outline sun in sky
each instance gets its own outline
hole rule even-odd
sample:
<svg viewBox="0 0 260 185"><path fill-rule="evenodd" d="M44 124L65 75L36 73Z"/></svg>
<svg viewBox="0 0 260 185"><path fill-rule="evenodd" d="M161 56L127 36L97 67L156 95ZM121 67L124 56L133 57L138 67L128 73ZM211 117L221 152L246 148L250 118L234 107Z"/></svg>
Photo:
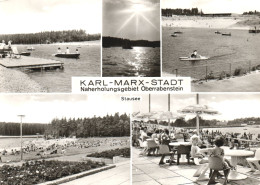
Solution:
<svg viewBox="0 0 260 185"><path fill-rule="evenodd" d="M159 1L155 0L142 1L140 0L130 0L118 1L104 0L103 19L103 36L112 36L133 39L159 40L160 30L160 10Z"/></svg>

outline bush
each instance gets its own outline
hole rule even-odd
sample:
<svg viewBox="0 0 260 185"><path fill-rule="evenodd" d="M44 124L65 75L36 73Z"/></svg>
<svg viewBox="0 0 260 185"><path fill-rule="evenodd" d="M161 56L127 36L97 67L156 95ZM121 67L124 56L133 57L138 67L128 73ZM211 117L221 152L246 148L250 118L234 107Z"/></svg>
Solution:
<svg viewBox="0 0 260 185"><path fill-rule="evenodd" d="M234 72L233 76L239 76L243 73L241 68L236 68Z"/></svg>
<svg viewBox="0 0 260 185"><path fill-rule="evenodd" d="M221 74L220 74L218 79L221 80L227 77L227 75L225 71L222 71Z"/></svg>
<svg viewBox="0 0 260 185"><path fill-rule="evenodd" d="M70 175L78 173L103 166L104 166L104 163L95 162L91 161L83 162L78 162L56 161L46 161L32 161L24 163L22 166L13 166L5 165L0 168L1 173L0 174L0 184L3 185L17 184L22 185L26 185L42 183L44 182L53 180Z"/></svg>
<svg viewBox="0 0 260 185"><path fill-rule="evenodd" d="M208 73L205 79L207 80L214 79L215 79L213 72L214 71L210 71L209 75Z"/></svg>
<svg viewBox="0 0 260 185"><path fill-rule="evenodd" d="M107 150L108 151L99 152L99 153L97 152L87 155L87 157L105 158L113 159L114 156L117 156L130 157L130 148L120 148L122 149Z"/></svg>

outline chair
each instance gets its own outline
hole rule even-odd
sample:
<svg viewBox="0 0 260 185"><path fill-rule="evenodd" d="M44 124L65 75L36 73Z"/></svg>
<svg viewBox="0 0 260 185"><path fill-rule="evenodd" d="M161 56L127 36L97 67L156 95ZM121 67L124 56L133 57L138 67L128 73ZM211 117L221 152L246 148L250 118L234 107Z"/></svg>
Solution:
<svg viewBox="0 0 260 185"><path fill-rule="evenodd" d="M260 149L257 149L255 153L255 156L252 158L246 158L247 161L251 168L250 172L251 171L255 173L252 173L256 175L260 174L260 167L259 163L260 159ZM255 169L253 165L253 164L257 167L257 171ZM254 172L255 170L256 172Z"/></svg>
<svg viewBox="0 0 260 185"><path fill-rule="evenodd" d="M148 156L152 150L154 151L159 148L159 147L154 140L150 139L148 140L147 141L147 146Z"/></svg>
<svg viewBox="0 0 260 185"><path fill-rule="evenodd" d="M223 160L219 157L209 157L208 159L209 161L208 166L213 173L210 172L210 178L209 182L212 181L214 181L215 176L217 176L218 172L218 171L222 170L224 171L225 179L226 184L228 180L228 176L229 170L227 174L225 171L227 171L223 169Z"/></svg>
<svg viewBox="0 0 260 185"><path fill-rule="evenodd" d="M21 55L18 51L17 47L12 47L11 54L12 55L16 56L16 58L21 58Z"/></svg>
<svg viewBox="0 0 260 185"><path fill-rule="evenodd" d="M178 145L177 152L177 165L179 165L179 160L181 156L182 155L186 155L186 159L188 160L188 165L190 162L190 157L191 145L180 145L179 147Z"/></svg>

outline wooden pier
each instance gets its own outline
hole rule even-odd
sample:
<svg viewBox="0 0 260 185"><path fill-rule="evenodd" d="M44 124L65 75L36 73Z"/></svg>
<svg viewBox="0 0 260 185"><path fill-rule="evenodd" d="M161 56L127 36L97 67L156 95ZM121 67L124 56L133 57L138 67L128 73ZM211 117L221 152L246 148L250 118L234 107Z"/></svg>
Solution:
<svg viewBox="0 0 260 185"><path fill-rule="evenodd" d="M0 65L1 65L7 68L13 68L32 69L37 69L41 70L54 68L54 69L58 68L63 69L63 65L64 63L59 61L48 59L37 58L31 57L21 56L21 58L0 58Z"/></svg>

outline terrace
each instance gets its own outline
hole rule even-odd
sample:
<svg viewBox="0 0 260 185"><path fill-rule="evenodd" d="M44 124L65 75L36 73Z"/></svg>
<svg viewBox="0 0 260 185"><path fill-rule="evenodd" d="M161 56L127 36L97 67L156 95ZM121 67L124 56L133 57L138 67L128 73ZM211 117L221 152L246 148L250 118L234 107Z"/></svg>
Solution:
<svg viewBox="0 0 260 185"><path fill-rule="evenodd" d="M132 179L133 185L163 185L169 185L167 184L176 185L181 185L185 184L190 185L203 185L207 184L208 180L202 181L197 181L197 177L193 177L193 173L200 167L193 164L187 164L187 161L181 161L179 165L175 163L171 166L167 163L163 165L158 165L160 158L159 156L140 156L142 149L134 147L132 149L133 158L132 171ZM247 184L254 185L260 185L260 175L255 175L251 172L247 172L251 169L249 167L237 165L237 170L238 174L247 175L247 178L243 180L230 181L228 184L235 185ZM219 183L217 184L223 184L224 179L218 179ZM206 174L208 177L209 169Z"/></svg>

